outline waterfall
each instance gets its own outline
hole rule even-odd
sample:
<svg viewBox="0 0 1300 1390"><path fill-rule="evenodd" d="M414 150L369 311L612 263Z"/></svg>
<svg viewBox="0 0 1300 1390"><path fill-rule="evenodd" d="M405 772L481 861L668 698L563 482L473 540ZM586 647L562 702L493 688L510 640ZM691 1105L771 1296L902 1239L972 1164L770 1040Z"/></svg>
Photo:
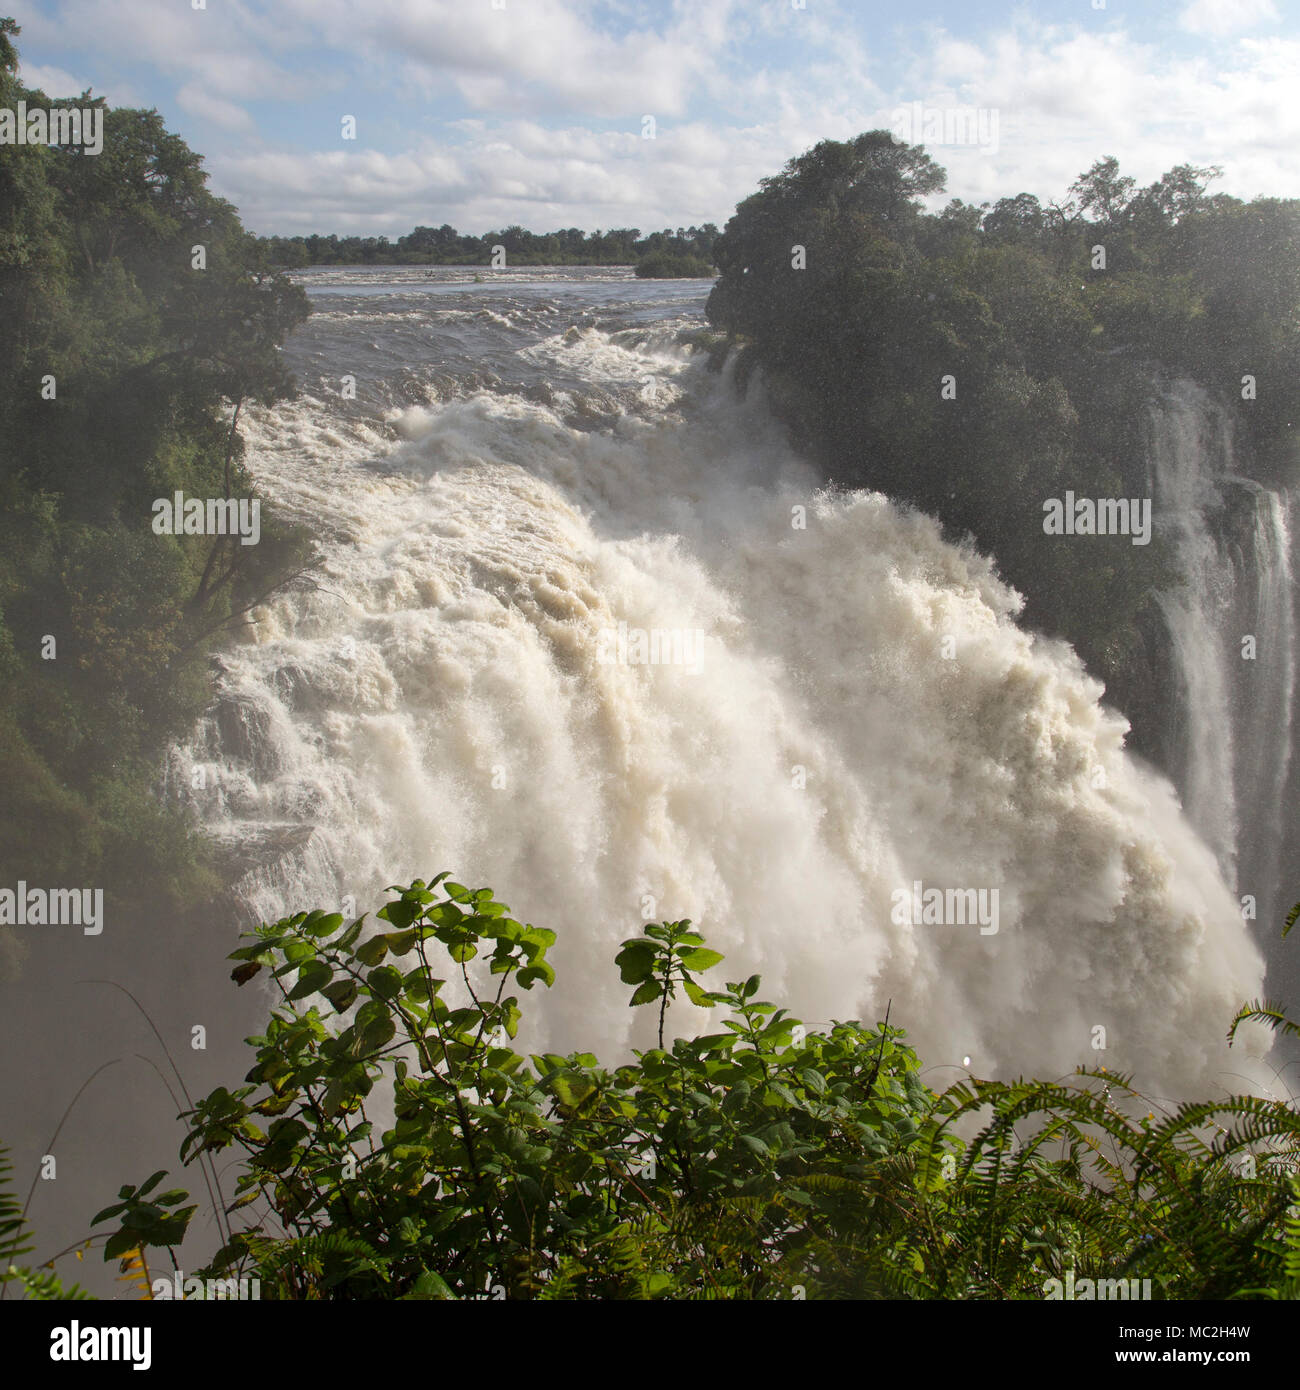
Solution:
<svg viewBox="0 0 1300 1390"><path fill-rule="evenodd" d="M1188 516L1179 545L1204 560L1204 618L1167 601L1188 677L1195 817L1214 853L1180 811L1172 786L1125 751L1126 728L1068 646L1036 639L1016 624L1022 602L981 555L945 542L936 523L870 492L829 493L787 445L753 384L745 400L672 333L583 328L545 336L520 351L549 384L529 390L470 388L369 416L320 389L251 419L249 461L265 493L320 537L321 567L313 587L277 596L222 659L216 707L172 760L172 776L227 854L245 917L256 920L314 907L373 910L386 886L447 869L470 886L490 885L522 917L557 930L557 986L526 998L529 1043L615 1054L649 1042L652 1020L631 1009L611 958L644 920L690 918L727 957L718 980L762 973L764 993L812 1025L893 1012L943 1085L960 1073L1057 1075L1081 1064L1131 1069L1168 1090L1201 1093L1218 1068L1248 1064L1221 1041L1238 1003L1260 991L1263 965L1224 877L1246 807L1214 781L1229 764L1214 721L1238 697L1221 648L1227 612L1243 595L1215 589L1210 537ZM997 894L997 928L924 922L896 905L929 890ZM1290 577L1279 567L1250 596L1277 626L1268 641L1292 640L1280 612ZM1268 759L1260 700L1231 744L1235 760ZM708 1013L678 1002L671 1026L706 1031ZM1195 484L1172 455L1162 462L1172 496ZM1189 674L1210 650L1212 686Z"/></svg>
<svg viewBox="0 0 1300 1390"><path fill-rule="evenodd" d="M1184 583L1159 597L1170 637L1177 683L1172 769L1189 817L1215 851L1227 881L1255 900L1266 934L1275 932L1285 886L1278 881L1289 820L1284 800L1292 754L1295 671L1295 626L1288 498L1241 474L1233 423L1226 411L1193 382L1181 379L1164 386L1149 415L1149 454L1157 533L1170 544Z"/></svg>

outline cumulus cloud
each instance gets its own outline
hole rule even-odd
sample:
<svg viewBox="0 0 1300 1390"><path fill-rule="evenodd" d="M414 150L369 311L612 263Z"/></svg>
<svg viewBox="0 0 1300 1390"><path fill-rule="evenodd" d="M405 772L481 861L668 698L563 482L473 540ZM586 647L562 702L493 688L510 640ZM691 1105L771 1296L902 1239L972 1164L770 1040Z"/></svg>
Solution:
<svg viewBox="0 0 1300 1390"><path fill-rule="evenodd" d="M73 43L80 52L148 66L179 81L189 101L201 100L204 93L222 101L298 97L310 89L309 83L271 56L276 51L303 47L309 37L276 19L276 8L234 1L200 10L174 0L57 0L39 8L16 7L21 28L20 51L35 45L64 48Z"/></svg>
<svg viewBox="0 0 1300 1390"><path fill-rule="evenodd" d="M91 84L81 80L59 67L21 62L19 74L21 81L28 87L42 91L51 98L79 97Z"/></svg>
<svg viewBox="0 0 1300 1390"><path fill-rule="evenodd" d="M1292 95L1300 84L1300 44L1293 40L1241 40L1212 63L1135 39L1121 27L1101 31L1073 30L1021 21L979 42L955 42L939 32L913 54L900 97L933 105L971 105L998 111L999 138L996 152L965 146L929 146L931 154L949 170L949 191L974 202L1023 190L1045 197L1060 196L1077 175L1102 156L1116 155L1124 171L1147 183L1178 163L1224 166L1225 176L1215 187L1245 198L1265 191L1283 196L1300 195L1300 111Z"/></svg>
<svg viewBox="0 0 1300 1390"><path fill-rule="evenodd" d="M733 0L672 4L665 23L643 22L635 5L624 11L632 25L617 32L597 19L593 7L564 0L519 0L496 9L486 3L467 5L461 0L372 0L360 7L348 0L280 0L279 7L337 48L356 47L372 56L400 61L407 77L433 92L450 84L471 109L496 113L582 111L595 118L625 117L634 112L682 115L694 90L712 74L716 51L726 43Z"/></svg>
<svg viewBox="0 0 1300 1390"><path fill-rule="evenodd" d="M533 122L523 121L459 131L461 144L432 144L392 155L367 150L323 152L302 156L260 151L211 159L214 184L240 208L247 223L254 228L395 235L418 225L450 221L464 231L479 232L518 222L542 231L572 224L589 228L635 225L646 231L725 215L772 167L772 133L759 129L722 133L704 124L684 124L648 141L633 133L547 128Z"/></svg>
<svg viewBox="0 0 1300 1390"><path fill-rule="evenodd" d="M197 83L188 83L177 92L177 103L186 111L197 118L226 130L250 134L256 130L256 124L251 115L242 107L235 103L221 98Z"/></svg>
<svg viewBox="0 0 1300 1390"><path fill-rule="evenodd" d="M1213 37L1222 37L1241 32L1262 23L1278 21L1279 15L1273 0L1194 0L1179 15L1179 26L1188 32Z"/></svg>

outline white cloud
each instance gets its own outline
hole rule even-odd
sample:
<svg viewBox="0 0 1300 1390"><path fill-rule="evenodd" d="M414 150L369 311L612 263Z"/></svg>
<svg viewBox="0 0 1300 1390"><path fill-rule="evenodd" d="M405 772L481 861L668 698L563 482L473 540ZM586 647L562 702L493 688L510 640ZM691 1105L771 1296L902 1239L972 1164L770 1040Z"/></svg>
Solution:
<svg viewBox="0 0 1300 1390"><path fill-rule="evenodd" d="M40 90L53 99L78 96L93 84L84 82L58 67L21 62L19 73L21 82L30 88Z"/></svg>
<svg viewBox="0 0 1300 1390"><path fill-rule="evenodd" d="M1272 0L1194 0L1179 15L1179 26L1188 32L1213 37L1223 37L1249 29L1261 23L1279 21L1279 14Z"/></svg>
<svg viewBox="0 0 1300 1390"><path fill-rule="evenodd" d="M1300 109L1293 95L1300 86L1300 41L1279 39L1243 40L1211 61L1204 54L1189 58L1137 40L1119 27L1096 33L1021 22L979 43L966 68L953 63L945 35L915 55L907 70L903 100L977 105L999 111L999 147L996 153L967 147L932 146L930 153L949 170L949 192L976 201L1028 190L1044 198L1061 197L1072 180L1102 156L1116 155L1124 172L1148 183L1176 164L1223 165L1225 176L1214 188L1247 198L1263 192L1284 196L1300 196Z"/></svg>
<svg viewBox="0 0 1300 1390"><path fill-rule="evenodd" d="M253 133L256 129L256 124L252 117L243 107L217 96L196 83L190 83L178 90L175 98L180 107L196 118L226 130L244 133Z"/></svg>
<svg viewBox="0 0 1300 1390"><path fill-rule="evenodd" d="M462 0L369 0L361 7L348 0L280 0L277 6L338 49L359 48L373 58L400 63L404 74L432 95L451 85L472 109L497 113L580 111L597 118L683 114L693 91L712 77L716 52L728 42L728 23L734 0L673 4L667 24L646 26L637 7L629 9L634 28L615 35L588 18L593 7L562 0L515 0L501 9Z"/></svg>
<svg viewBox="0 0 1300 1390"><path fill-rule="evenodd" d="M274 98L291 99L311 91L312 79L292 73L269 56L272 50L306 42L306 35L296 35L270 8L266 14L241 0L215 0L209 8L196 10L182 0L61 0L28 13L18 4L21 27L20 51L32 43L62 49L73 39L79 51L110 55L121 61L146 64L181 81L186 103L200 103L207 94L212 102Z"/></svg>
<svg viewBox="0 0 1300 1390"><path fill-rule="evenodd" d="M399 235L418 225L451 222L463 231L478 232L518 222L542 232L560 226L639 226L643 231L721 218L773 168L774 132L760 128L722 133L703 125L682 125L650 142L625 132L595 132L578 127L557 131L523 121L477 131L460 123L465 142L449 150L443 143L392 155L370 150L292 155L268 152L214 157L209 162L216 190L236 203L247 225L257 230L302 230Z"/></svg>
<svg viewBox="0 0 1300 1390"><path fill-rule="evenodd" d="M725 222L735 204L789 158L824 138L847 139L862 130L890 125L890 110L912 100L996 108L999 119L997 148L931 145L930 152L949 172L949 194L978 202L1029 190L1046 199L1063 197L1070 183L1099 157L1112 154L1143 184L1179 163L1223 164L1227 176L1214 186L1241 196L1300 193L1300 112L1290 94L1300 87L1300 41L1244 41L1215 69L1203 58L1176 58L1119 32L1082 33L1022 24L977 44L936 42L904 68L905 78L894 91L859 105L836 94L849 89L819 72L816 97L805 72L765 72L767 118L747 125L694 120L662 122L655 140L641 140L637 130L596 130L575 121L557 130L532 119L464 119L441 127L456 140L390 154L362 151L301 156L257 154L210 161L216 189L234 201L257 230L300 229L401 234L417 223L449 223L474 232L518 222L540 231L563 225L657 227L709 220Z"/></svg>

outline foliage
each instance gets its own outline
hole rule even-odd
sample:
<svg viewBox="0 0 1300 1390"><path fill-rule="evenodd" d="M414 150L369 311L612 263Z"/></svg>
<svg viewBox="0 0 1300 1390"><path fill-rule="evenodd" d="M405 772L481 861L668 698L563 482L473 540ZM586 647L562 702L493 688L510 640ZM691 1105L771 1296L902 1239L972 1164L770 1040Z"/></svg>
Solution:
<svg viewBox="0 0 1300 1390"><path fill-rule="evenodd" d="M901 1029L848 1022L814 1033L759 996L758 975L711 992L696 977L722 960L685 921L653 924L623 943L616 960L634 1007L658 1005L658 1045L610 1071L590 1053L523 1055L513 1047L523 1016L514 987L552 986L552 932L516 921L488 889L470 890L440 876L402 889L377 914L387 929L366 935L366 920L315 911L258 928L232 956L239 985L266 974L280 995L243 1087L219 1088L186 1113L185 1161L234 1149L244 1158L236 1197L223 1215L253 1222L227 1228L204 1277L259 1277L264 1298L528 1299L1044 1298L1052 1280L1151 1280L1154 1298L1291 1297L1296 1287L1295 1209L1300 1122L1293 1107L1251 1096L1182 1105L1158 1117L1124 1077L1082 1070L1071 1084L967 1079L938 1096L925 1086ZM179 1246L194 1208L178 1189L155 1197L159 1172L96 1218L119 1221L105 1254ZM720 1031L665 1044L666 1006L682 993L696 1006L726 1010Z"/></svg>
<svg viewBox="0 0 1300 1390"><path fill-rule="evenodd" d="M691 255L674 255L664 252L654 252L642 258L636 265L635 274L638 278L703 278L712 276L714 270L707 260Z"/></svg>
<svg viewBox="0 0 1300 1390"><path fill-rule="evenodd" d="M1228 1032L1228 1041L1232 1042L1240 1025L1247 1021L1259 1022L1284 1036L1300 1037L1300 1024L1288 1017L1282 1005L1274 1002L1255 1000L1242 1006L1233 1020ZM1296 903L1290 910L1285 921L1282 933L1284 939L1300 918L1300 903Z"/></svg>
<svg viewBox="0 0 1300 1390"><path fill-rule="evenodd" d="M705 269L680 274L709 274L713 245L719 234L715 224L666 229L642 236L639 228L623 228L587 233L575 227L538 235L517 225L475 236L461 233L447 223L437 228L421 226L392 242L385 236L265 236L258 241L271 264L293 268L315 265L372 264L492 265L495 247L504 247L507 266L536 265L630 265L656 254L703 261Z"/></svg>
<svg viewBox="0 0 1300 1390"><path fill-rule="evenodd" d="M255 1204L266 1213L254 1225L232 1232L204 1275L258 1274L266 1297L428 1297L533 1296L776 1297L804 1279L808 1244L854 1206L869 1157L907 1148L933 1098L917 1078L918 1061L895 1030L838 1023L829 1035L797 1036L797 1022L757 997L758 977L706 993L694 975L720 960L685 923L653 925L622 949L619 966L641 1002L665 1003L681 987L695 1001L732 1010L719 1033L637 1054L637 1062L608 1071L589 1053L522 1055L511 1046L522 1019L518 996L505 989L552 985L551 932L516 922L486 888L473 892L440 877L411 885L378 912L390 930L362 939L365 921L313 912L260 928L234 955L238 983L267 971L282 993L243 1088L215 1090L189 1113L183 1158L236 1146L247 1161L230 1215ZM192 1209L151 1197L159 1175L99 1215L122 1220L106 1251L178 1245ZM431 952L440 945L450 961L449 979L435 975ZM379 1136L370 1114L391 1107L392 1126Z"/></svg>
<svg viewBox="0 0 1300 1390"><path fill-rule="evenodd" d="M153 531L155 499L251 497L237 424L244 403L277 401L293 390L278 345L308 311L304 292L271 273L230 205L208 192L201 159L166 129L158 112L110 108L89 94L58 102L18 83L13 21L0 19L0 105L102 110L103 151L34 144L0 146L0 523L0 669L7 691L0 736L12 797L0 842L5 876L100 883L114 908L139 907L141 884L162 885L180 901L202 885L184 823L156 799L157 758L165 739L192 722L208 693L203 660L212 638L299 564L306 542L266 517L259 545L244 546L236 536L160 535ZM195 247L202 247L207 265L195 268Z"/></svg>
<svg viewBox="0 0 1300 1390"><path fill-rule="evenodd" d="M1158 623L1155 594L1180 579L1161 540L1135 547L1126 536L1095 537L1086 548L1043 534L1043 501L1053 497L1149 497L1142 431L1155 373L1190 374L1233 411L1255 453L1238 464L1264 475L1297 468L1300 438L1294 426L1300 341L1300 201L1209 196L1205 188L1220 170L1181 165L1144 190L1105 158L1077 180L1064 202L1044 207L1029 193L974 207L953 199L940 213L925 213L921 199L943 190L945 174L924 151L876 130L848 142L822 141L740 203L715 246L718 279L707 303L708 318L743 348L745 372L761 366L775 407L836 484L876 488L939 517L954 540L970 536L1027 599L1026 621L1071 641L1133 721L1138 744L1156 753L1163 737L1160 671L1145 659L1146 636ZM1241 400L1242 376L1256 376L1257 399Z"/></svg>
<svg viewBox="0 0 1300 1390"><path fill-rule="evenodd" d="M945 1093L935 1115L936 1134L965 1115L987 1116L950 1183L901 1183L883 1174L884 1191L907 1204L894 1259L878 1266L890 1295L931 1298L1042 1298L1049 1280L1150 1280L1152 1298L1217 1299L1246 1296L1285 1277L1287 1258L1280 1228L1294 1201L1294 1175L1300 1155L1300 1118L1290 1106L1250 1096L1182 1105L1158 1118L1124 1076L1080 1071L1073 1086L1037 1081L958 1083ZM831 1252L839 1266L850 1268L859 1247ZM936 1164L927 1156L919 1172L932 1178ZM1261 1149L1257 1167L1240 1161Z"/></svg>

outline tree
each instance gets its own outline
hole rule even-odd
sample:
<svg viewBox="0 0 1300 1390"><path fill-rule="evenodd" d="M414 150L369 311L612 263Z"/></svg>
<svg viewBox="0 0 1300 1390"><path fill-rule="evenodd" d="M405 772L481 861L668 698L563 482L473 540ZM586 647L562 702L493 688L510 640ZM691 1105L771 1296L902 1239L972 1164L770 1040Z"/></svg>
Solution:
<svg viewBox="0 0 1300 1390"><path fill-rule="evenodd" d="M854 211L890 224L906 223L917 215L919 199L944 189L947 174L921 148L897 140L886 130L863 133L850 142L822 141L807 152L790 160L781 174L760 180L763 193L783 204L798 207L822 206L834 211Z"/></svg>
<svg viewBox="0 0 1300 1390"><path fill-rule="evenodd" d="M1120 220L1133 196L1136 185L1135 178L1119 175L1118 159L1112 156L1097 160L1086 174L1080 176L1069 189L1081 213L1093 215L1094 219L1107 223L1115 223Z"/></svg>
<svg viewBox="0 0 1300 1390"><path fill-rule="evenodd" d="M983 218L982 229L987 240L1034 244L1038 240L1045 226L1045 216L1039 200L1031 194L1022 193L1013 197L999 199Z"/></svg>

